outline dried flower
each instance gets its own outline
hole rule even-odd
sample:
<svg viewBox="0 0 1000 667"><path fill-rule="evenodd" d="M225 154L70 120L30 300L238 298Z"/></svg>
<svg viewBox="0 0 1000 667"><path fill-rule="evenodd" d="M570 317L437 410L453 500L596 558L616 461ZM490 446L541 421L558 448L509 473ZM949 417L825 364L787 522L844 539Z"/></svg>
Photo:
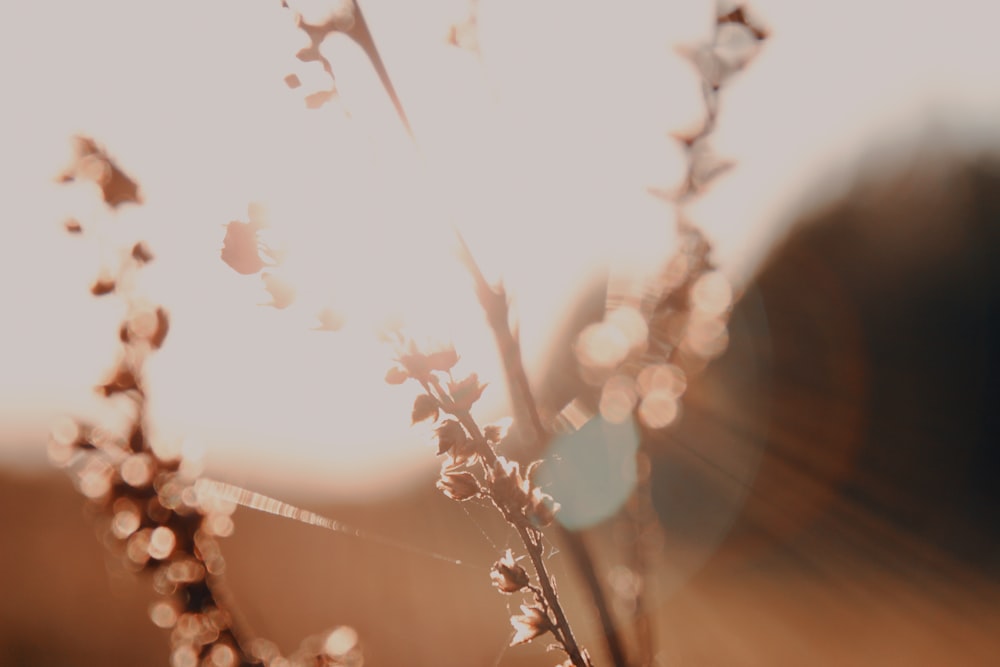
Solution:
<svg viewBox="0 0 1000 667"><path fill-rule="evenodd" d="M464 411L469 410L472 406L481 396L486 385L480 384L478 379L478 375L474 373L464 379L457 382L453 381L448 384L449 393L456 409Z"/></svg>
<svg viewBox="0 0 1000 667"><path fill-rule="evenodd" d="M492 444L495 444L499 442L501 438L501 431L499 426L493 425L488 425L483 430L483 434L485 439Z"/></svg>
<svg viewBox="0 0 1000 667"><path fill-rule="evenodd" d="M541 527L547 526L551 524L555 517L555 513L559 510L560 506L550 495L543 492L536 487L531 490L529 497L529 504L527 512L527 516L536 526Z"/></svg>
<svg viewBox="0 0 1000 667"><path fill-rule="evenodd" d="M524 481L521 475L519 464L515 461L509 461L501 456L497 456L493 466L490 470L490 478L493 498L499 505L513 507L524 507L527 501L526 493L523 489Z"/></svg>
<svg viewBox="0 0 1000 667"><path fill-rule="evenodd" d="M454 500L463 501L478 496L481 491L478 481L473 474L467 471L461 471L450 468L446 468L442 470L441 475L436 485L445 495Z"/></svg>
<svg viewBox="0 0 1000 667"><path fill-rule="evenodd" d="M500 420L496 423L485 426L483 430L483 436L491 445L499 445L502 440L507 436L512 420L507 417Z"/></svg>
<svg viewBox="0 0 1000 667"><path fill-rule="evenodd" d="M523 644L529 642L535 638L544 634L553 628L551 622L545 611L541 607L521 605L522 614L511 617L510 621L515 630L514 636L509 646Z"/></svg>
<svg viewBox="0 0 1000 667"><path fill-rule="evenodd" d="M493 564L490 575L493 584L501 593L513 593L523 589L530 583L528 575L524 568L517 564L513 557L511 549L508 548L501 559Z"/></svg>
<svg viewBox="0 0 1000 667"><path fill-rule="evenodd" d="M451 370L460 359L454 346L450 345L443 349L430 353L426 357L426 363L431 370L446 372Z"/></svg>
<svg viewBox="0 0 1000 667"><path fill-rule="evenodd" d="M420 394L415 400L412 411L411 416L412 423L415 424L430 418L436 420L439 413L439 405L437 400L433 397L427 394Z"/></svg>

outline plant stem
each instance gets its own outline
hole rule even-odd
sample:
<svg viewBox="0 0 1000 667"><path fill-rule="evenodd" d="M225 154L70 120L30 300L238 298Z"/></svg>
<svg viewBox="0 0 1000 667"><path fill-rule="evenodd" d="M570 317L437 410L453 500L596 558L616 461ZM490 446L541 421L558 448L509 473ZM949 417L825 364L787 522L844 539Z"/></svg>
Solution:
<svg viewBox="0 0 1000 667"><path fill-rule="evenodd" d="M534 442L531 451L541 451L550 436L541 419L537 404L525 371L518 338L509 325L509 307L504 289L490 286L473 256L461 233L455 230L459 245L459 257L473 278L476 293L497 343L509 388L512 408L520 423L528 423L533 431L528 438ZM562 542L566 545L590 593L602 627L608 653L616 667L625 667L627 663L621 639L588 549L581 536L567 529L556 521L556 527Z"/></svg>
<svg viewBox="0 0 1000 667"><path fill-rule="evenodd" d="M576 641L545 566L540 543L536 539L537 531L521 522L516 522L515 526L531 560L547 606L554 616L555 623L561 636L563 646L575 667L590 667L584 657Z"/></svg>
<svg viewBox="0 0 1000 667"><path fill-rule="evenodd" d="M598 613L605 639L607 649L613 664L617 667L624 667L628 664L623 645L613 618L611 614L607 599L601 586L591 554L581 534L564 528L561 524L557 524L560 539L573 559L574 563L584 579Z"/></svg>
<svg viewBox="0 0 1000 667"><path fill-rule="evenodd" d="M546 436L546 430L542 422L532 390L523 365L518 334L512 331L509 325L509 311L506 294L502 287L496 288L489 285L460 232L455 231L459 244L460 259L466 267L473 279L477 297L484 311L500 352L513 410L519 424L528 424L533 432L525 435L537 445L541 445Z"/></svg>

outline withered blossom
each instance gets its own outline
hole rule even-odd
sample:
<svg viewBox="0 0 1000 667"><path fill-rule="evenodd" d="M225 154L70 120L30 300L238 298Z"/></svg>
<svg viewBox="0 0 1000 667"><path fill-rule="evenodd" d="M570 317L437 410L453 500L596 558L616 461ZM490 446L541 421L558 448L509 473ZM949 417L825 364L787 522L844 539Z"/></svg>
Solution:
<svg viewBox="0 0 1000 667"><path fill-rule="evenodd" d="M447 347L427 354L427 363L431 370L446 372L451 370L459 360L459 356L454 346L449 345Z"/></svg>
<svg viewBox="0 0 1000 667"><path fill-rule="evenodd" d="M520 472L520 465L515 461L510 461L501 456L497 456L493 465L489 470L490 479L492 483L492 496L497 503L504 506L523 507L527 501L526 493L523 488L525 484Z"/></svg>
<svg viewBox="0 0 1000 667"><path fill-rule="evenodd" d="M481 396L486 386L480 383L477 374L473 373L462 380L449 382L448 386L448 390L456 410L466 411L470 409Z"/></svg>
<svg viewBox="0 0 1000 667"><path fill-rule="evenodd" d="M479 495L481 491L478 481L472 473L451 468L446 468L442 470L439 480L436 483L437 488L441 490L445 495L454 500L461 501L470 499Z"/></svg>
<svg viewBox="0 0 1000 667"><path fill-rule="evenodd" d="M553 499L550 495L543 492L537 487L533 487L529 495L529 502L527 512L528 517L537 527L544 527L550 525L553 521L555 517L555 513L560 509L560 504Z"/></svg>
<svg viewBox="0 0 1000 667"><path fill-rule="evenodd" d="M501 592L510 594L521 590L530 584L529 576L524 568L517 564L513 557L512 550L508 548L500 559L493 564L490 574L493 585Z"/></svg>
<svg viewBox="0 0 1000 667"><path fill-rule="evenodd" d="M454 347L450 346L428 353L421 352L411 339L407 348L407 353L400 356L397 360L410 377L424 383L430 381L432 371L448 372L457 362L459 358Z"/></svg>
<svg viewBox="0 0 1000 667"><path fill-rule="evenodd" d="M516 632L509 645L514 646L527 643L551 630L552 626L550 619L543 609L537 606L521 605L522 614L511 617L510 622Z"/></svg>
<svg viewBox="0 0 1000 667"><path fill-rule="evenodd" d="M491 424L483 427L483 437L491 444L496 445L500 443L506 435L506 427L498 424Z"/></svg>

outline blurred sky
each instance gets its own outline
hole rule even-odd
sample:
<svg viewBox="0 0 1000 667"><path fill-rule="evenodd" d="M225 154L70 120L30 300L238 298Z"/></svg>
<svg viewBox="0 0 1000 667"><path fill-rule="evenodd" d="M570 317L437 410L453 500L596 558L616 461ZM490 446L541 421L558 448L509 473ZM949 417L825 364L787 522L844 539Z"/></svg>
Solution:
<svg viewBox="0 0 1000 667"><path fill-rule="evenodd" d="M209 470L257 488L356 494L377 478L391 485L432 461L427 429L409 428L410 390L382 385L390 353L372 341L371 329L389 315L403 313L418 333L457 342L466 367L493 381L483 408L484 419L503 413L503 385L481 314L449 253L451 224L459 225L490 277L504 277L521 323L528 362L536 367L568 303L590 272L607 260L643 266L671 249L672 209L645 194L645 186L669 187L682 177L683 157L669 133L695 127L701 114L698 80L678 51L704 41L712 24L712 3L479 0L480 60L446 43L449 25L465 17L465 2L362 0L360 4L418 138L414 151L358 47L339 37L323 45L338 74L339 101L308 111L302 97L324 83L322 72L293 58L304 39L277 0L143 2L97 1L0 4L0 224L5 232L0 253L0 461L15 465L43 465L47 428L56 415L95 410L94 386L114 359L120 304L92 299L86 288L114 244L145 237L157 255L140 288L169 309L173 324L167 344L151 363L152 401L161 437L204 449ZM1000 7L980 0L938 4L895 1L819 3L765 0L750 4L772 33L754 63L726 87L714 147L737 165L689 210L711 237L724 269L739 283L748 278L761 254L801 208L837 196L860 169L875 173L890 160L905 160L907 141L930 134L973 148L996 144L1000 127ZM274 242L289 248L285 275L300 288L299 301L285 312L257 306L268 299L257 278L236 275L218 259L225 222L245 217L251 201L266 205ZM53 177L68 161L69 136L79 131L94 136L143 187L146 205L109 216L86 187L53 185ZM313 314L325 304L345 313L347 325L337 333L311 331ZM60 226L67 215L78 216L103 236L69 239ZM305 87L290 91L281 80L294 71Z"/></svg>

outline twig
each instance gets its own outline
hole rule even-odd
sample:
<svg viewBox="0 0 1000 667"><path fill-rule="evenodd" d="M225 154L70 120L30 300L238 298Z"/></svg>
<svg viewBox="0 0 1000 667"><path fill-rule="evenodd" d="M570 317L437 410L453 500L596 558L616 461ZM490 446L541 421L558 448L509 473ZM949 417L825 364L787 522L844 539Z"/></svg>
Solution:
<svg viewBox="0 0 1000 667"><path fill-rule="evenodd" d="M514 414L519 424L527 423L533 431L527 437L536 445L531 451L538 451L547 435L539 413L535 399L523 365L520 347L519 336L509 327L509 312L507 296L502 284L493 288L486 280L461 233L456 229L455 234L459 244L459 258L472 276L477 297L485 313L490 327L493 332L501 357Z"/></svg>
<svg viewBox="0 0 1000 667"><path fill-rule="evenodd" d="M502 286L493 287L488 283L461 233L456 228L455 232L459 245L459 257L473 278L476 293L497 343L508 384L513 411L520 423L528 422L533 432L528 436L533 443L530 451L537 452L543 449L550 437L550 433L544 426L524 367L518 336L509 326L509 307L505 291ZM581 536L567 529L557 522L557 531L562 542L566 545L595 605L602 628L608 652L615 667L624 667L627 663L621 640L589 551Z"/></svg>

